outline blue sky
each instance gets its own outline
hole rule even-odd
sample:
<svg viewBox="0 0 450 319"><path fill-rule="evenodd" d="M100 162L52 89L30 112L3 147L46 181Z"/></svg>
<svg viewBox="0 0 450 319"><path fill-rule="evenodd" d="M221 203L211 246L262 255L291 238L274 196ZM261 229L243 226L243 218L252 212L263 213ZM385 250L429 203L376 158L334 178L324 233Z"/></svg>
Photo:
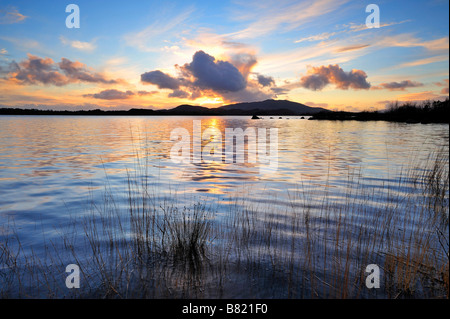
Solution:
<svg viewBox="0 0 450 319"><path fill-rule="evenodd" d="M91 1L71 1L80 7L80 29L69 29L65 26L67 1L19 1L0 1L0 105L66 109L95 107L126 109L132 107L167 108L186 103L213 107L228 103L268 99L287 99L311 105L343 110L382 109L390 101L412 101L428 99L442 99L448 96L449 40L449 1L348 1L344 0L298 1ZM376 3L380 9L380 28L366 28L366 5Z"/></svg>

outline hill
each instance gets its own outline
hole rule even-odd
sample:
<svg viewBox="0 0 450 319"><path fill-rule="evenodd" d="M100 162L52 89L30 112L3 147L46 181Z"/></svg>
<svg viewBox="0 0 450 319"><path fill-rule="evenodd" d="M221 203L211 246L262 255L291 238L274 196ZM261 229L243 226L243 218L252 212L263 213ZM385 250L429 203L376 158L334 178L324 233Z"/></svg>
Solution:
<svg viewBox="0 0 450 319"><path fill-rule="evenodd" d="M223 112L237 114L245 113L247 115L253 114L264 115L303 115L316 114L320 112L327 112L328 110L318 107L310 107L306 105L299 103L286 100L276 100L270 99L263 101L258 102L240 103L227 105L217 108L219 110Z"/></svg>
<svg viewBox="0 0 450 319"><path fill-rule="evenodd" d="M162 115L247 115L307 115L316 114L322 112L331 112L323 108L311 107L306 105L286 100L264 100L266 101L232 104L214 108L209 108L201 106L191 105L180 105L171 109L161 109L157 110L133 108L129 110L102 110L98 109L94 110L64 111L32 109L8 108L0 108L0 114L21 115L121 115L149 115L153 116Z"/></svg>

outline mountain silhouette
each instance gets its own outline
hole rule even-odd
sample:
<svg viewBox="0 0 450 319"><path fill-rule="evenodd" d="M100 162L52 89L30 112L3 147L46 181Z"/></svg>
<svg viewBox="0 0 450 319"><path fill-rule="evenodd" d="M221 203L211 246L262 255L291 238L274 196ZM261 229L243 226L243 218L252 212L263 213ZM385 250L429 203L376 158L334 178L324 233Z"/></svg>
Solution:
<svg viewBox="0 0 450 319"><path fill-rule="evenodd" d="M224 112L240 112L265 115L301 115L316 114L320 112L324 112L329 111L323 108L317 107L311 107L300 103L294 102L287 100L277 100L269 99L264 101L232 104L219 107L218 109Z"/></svg>
<svg viewBox="0 0 450 319"><path fill-rule="evenodd" d="M211 108L200 106L183 104L171 109L161 109L157 110L147 109L133 108L129 110L103 110L99 109L93 110L66 111L32 109L4 108L0 108L0 114L12 114L19 115L23 114L46 115L155 115L153 116L162 115L256 115L311 115L323 112L331 112L323 108L312 107L299 103L286 100L265 100L265 101L230 104L215 108Z"/></svg>

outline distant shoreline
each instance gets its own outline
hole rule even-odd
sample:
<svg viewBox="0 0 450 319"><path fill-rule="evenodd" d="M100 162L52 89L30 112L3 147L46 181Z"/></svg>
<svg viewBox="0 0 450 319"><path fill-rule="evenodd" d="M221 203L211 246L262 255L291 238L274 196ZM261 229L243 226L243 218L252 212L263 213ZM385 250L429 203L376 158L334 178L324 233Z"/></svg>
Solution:
<svg viewBox="0 0 450 319"><path fill-rule="evenodd" d="M100 110L102 109L69 111L70 110L46 110L14 108L0 108L0 115L47 115L70 116L251 116L256 119L262 116L272 116L276 117L285 116L311 116L310 120L323 120L344 121L348 120L365 121L381 121L430 124L434 123L439 124L449 124L450 117L449 106L449 98L444 101L425 101L420 104L407 102L407 103L400 105L396 103L392 105L385 111L369 111L357 112L331 111L323 109L312 108L296 103L302 106L304 110L296 110L292 108L267 108L267 102L272 104L278 102L270 100L262 102L240 104L246 106L252 105L259 106L266 102L266 109L257 107L244 109L238 108L229 108L223 107L210 109L205 107L186 105L179 106L172 109L154 110L133 108L129 110ZM293 103L285 100L283 103Z"/></svg>
<svg viewBox="0 0 450 319"><path fill-rule="evenodd" d="M287 110L280 110L272 112L254 110L256 112L251 112L234 110L227 112L172 112L168 110L161 111L140 109L132 109L128 111L123 110L115 111L94 110L72 111L61 111L45 110L10 108L2 108L0 111L0 115L35 115L39 116L46 115L71 116L252 116L256 114L259 116L311 116L314 114L299 114L291 112L287 112Z"/></svg>
<svg viewBox="0 0 450 319"><path fill-rule="evenodd" d="M397 103L392 104L385 112L373 111L367 111L354 113L352 112L321 112L314 115L310 120L337 120L342 121L346 120L367 121L379 121L402 122L412 124L420 123L423 124L449 124L450 114L449 100L448 98L444 101L425 101L421 103L416 103L408 102L401 105Z"/></svg>

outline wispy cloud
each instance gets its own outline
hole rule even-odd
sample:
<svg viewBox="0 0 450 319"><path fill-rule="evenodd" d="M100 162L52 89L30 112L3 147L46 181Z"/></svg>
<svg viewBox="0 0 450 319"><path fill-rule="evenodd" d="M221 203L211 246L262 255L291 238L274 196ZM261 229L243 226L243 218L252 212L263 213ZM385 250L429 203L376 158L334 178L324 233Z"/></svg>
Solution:
<svg viewBox="0 0 450 319"><path fill-rule="evenodd" d="M335 52L343 52L359 50L366 48L370 46L370 44L364 44L360 45L353 45L341 47L336 49Z"/></svg>
<svg viewBox="0 0 450 319"><path fill-rule="evenodd" d="M424 84L419 82L408 80L403 80L405 81L397 82L381 83L380 85L376 86L372 86L371 89L374 90L386 89L392 91L396 91L398 90L403 91L407 88L411 88L420 87L424 86Z"/></svg>
<svg viewBox="0 0 450 319"><path fill-rule="evenodd" d="M16 38L8 36L0 36L0 40L6 41L13 44L13 45L21 50L26 51L37 50L41 50L42 48L41 44L37 41L33 39L23 38Z"/></svg>
<svg viewBox="0 0 450 319"><path fill-rule="evenodd" d="M427 58L415 60L410 62L403 63L398 66L398 68L406 67L410 67L424 65L438 62L447 61L448 61L449 57L448 55L438 55L440 56L435 56Z"/></svg>
<svg viewBox="0 0 450 319"><path fill-rule="evenodd" d="M93 40L89 42L84 42L76 40L70 40L62 36L60 38L61 43L65 44L63 45L68 45L78 50L83 51L91 52L95 50L97 46L96 45L96 39Z"/></svg>
<svg viewBox="0 0 450 319"><path fill-rule="evenodd" d="M352 23L348 25L350 31L355 32L357 32L365 30L369 30L369 28L367 28L366 24L354 24ZM395 22L380 23L380 25L378 29L395 25L402 24L407 22L411 22L411 20L403 20L405 21Z"/></svg>
<svg viewBox="0 0 450 319"><path fill-rule="evenodd" d="M307 1L302 2L294 1L285 1L281 0L275 1L264 1L264 2L253 0L255 1L249 1L243 4L246 8L243 10L248 10L246 14L236 16L240 20L250 20L249 26L239 31L227 35L235 39L256 38L271 33L275 31L280 32L286 32L291 31L311 21L316 18L320 17L335 11L349 1L347 0L329 0Z"/></svg>
<svg viewBox="0 0 450 319"><path fill-rule="evenodd" d="M306 37L300 39L295 41L295 43L310 42L317 41L321 41L326 40L339 33L337 32L326 32L324 33L323 33Z"/></svg>
<svg viewBox="0 0 450 319"><path fill-rule="evenodd" d="M155 43L152 41L158 40L163 41L162 37L166 38L170 36L170 33L176 34L176 30L185 22L190 18L194 11L194 8L189 8L182 12L177 15L169 17L162 17L151 24L141 31L129 33L124 36L124 38L127 44L140 50L146 52L159 51L159 47L155 47Z"/></svg>
<svg viewBox="0 0 450 319"><path fill-rule="evenodd" d="M105 90L98 93L92 94L84 94L83 97L93 98L97 99L108 100L114 100L127 99L135 95L132 91L128 91L124 92L114 89L108 89L110 90Z"/></svg>
<svg viewBox="0 0 450 319"><path fill-rule="evenodd" d="M28 18L28 17L20 13L16 8L12 7L10 8L4 9L0 9L0 24L12 24L17 23L23 21Z"/></svg>
<svg viewBox="0 0 450 319"><path fill-rule="evenodd" d="M400 34L392 36L379 36L373 40L374 45L381 47L403 47L407 48L416 47L422 47L429 51L439 51L444 52L449 50L449 38L448 36L426 41L418 38L413 34L402 33L404 34Z"/></svg>
<svg viewBox="0 0 450 319"><path fill-rule="evenodd" d="M340 26L340 30L333 32L326 32L302 38L298 40L294 41L294 43L301 43L306 41L310 42L327 40L337 35L345 33L351 33L358 32L366 30L369 30L365 24L350 24L346 25ZM411 21L406 19L405 21L385 23L381 24L379 28L382 28L400 24Z"/></svg>
<svg viewBox="0 0 450 319"><path fill-rule="evenodd" d="M401 101L415 101L432 100L442 99L446 98L442 96L437 94L432 91L425 91L423 92L411 93L403 95L398 96L398 100Z"/></svg>

